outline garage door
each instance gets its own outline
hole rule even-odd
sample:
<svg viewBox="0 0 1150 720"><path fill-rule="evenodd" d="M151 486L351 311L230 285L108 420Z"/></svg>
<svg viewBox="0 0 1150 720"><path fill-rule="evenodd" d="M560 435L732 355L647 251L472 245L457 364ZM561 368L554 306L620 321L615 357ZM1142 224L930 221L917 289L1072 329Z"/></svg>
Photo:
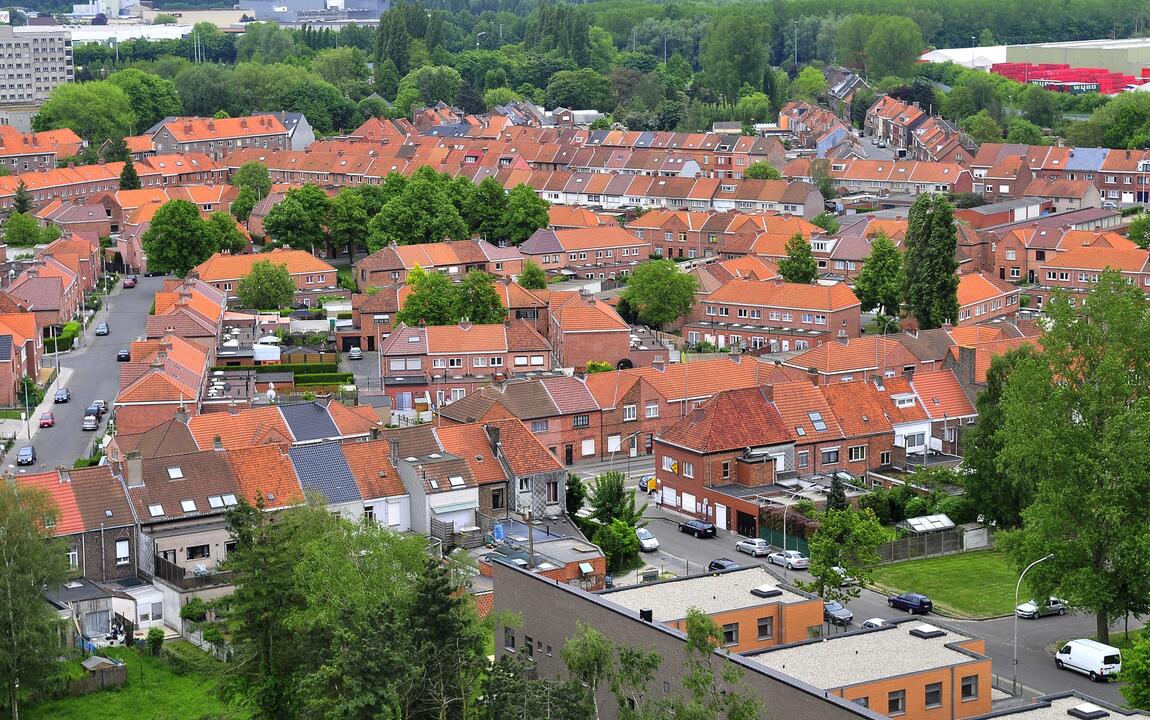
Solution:
<svg viewBox="0 0 1150 720"><path fill-rule="evenodd" d="M684 512L691 513L695 513L697 509L696 506L696 499L694 495L690 493L684 492L682 494L682 508Z"/></svg>

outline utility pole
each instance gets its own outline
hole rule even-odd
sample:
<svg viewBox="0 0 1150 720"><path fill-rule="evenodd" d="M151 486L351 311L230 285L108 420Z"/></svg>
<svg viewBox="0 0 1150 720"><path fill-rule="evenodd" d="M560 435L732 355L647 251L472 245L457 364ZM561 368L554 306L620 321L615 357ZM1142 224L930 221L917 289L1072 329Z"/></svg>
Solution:
<svg viewBox="0 0 1150 720"><path fill-rule="evenodd" d="M794 23L794 62L795 74L797 77L798 71L798 46L797 42L798 24L797 19Z"/></svg>

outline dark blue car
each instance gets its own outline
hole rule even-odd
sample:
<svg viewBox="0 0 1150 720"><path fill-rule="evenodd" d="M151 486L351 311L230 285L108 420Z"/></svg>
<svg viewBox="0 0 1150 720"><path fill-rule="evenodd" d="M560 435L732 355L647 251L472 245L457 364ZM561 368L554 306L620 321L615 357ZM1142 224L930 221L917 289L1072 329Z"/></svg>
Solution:
<svg viewBox="0 0 1150 720"><path fill-rule="evenodd" d="M930 598L924 595L917 593L909 592L888 598L888 605L892 608L904 610L912 614L926 614L932 611L932 602Z"/></svg>

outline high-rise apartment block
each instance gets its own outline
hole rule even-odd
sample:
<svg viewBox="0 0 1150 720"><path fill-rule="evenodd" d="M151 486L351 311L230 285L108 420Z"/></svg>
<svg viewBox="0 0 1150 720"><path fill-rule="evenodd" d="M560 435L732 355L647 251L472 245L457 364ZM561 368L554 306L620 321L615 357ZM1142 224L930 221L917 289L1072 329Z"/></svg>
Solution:
<svg viewBox="0 0 1150 720"><path fill-rule="evenodd" d="M47 100L52 90L63 83L72 81L74 77L71 33L64 29L32 27L15 29L7 26L0 26L0 124L10 124L23 131L30 130L31 118L39 106Z"/></svg>

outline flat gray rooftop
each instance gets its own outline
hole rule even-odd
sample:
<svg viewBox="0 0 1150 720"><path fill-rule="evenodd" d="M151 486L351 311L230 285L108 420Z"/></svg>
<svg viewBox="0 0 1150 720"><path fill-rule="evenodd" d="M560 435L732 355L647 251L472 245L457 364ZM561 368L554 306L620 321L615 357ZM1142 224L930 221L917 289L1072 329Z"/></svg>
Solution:
<svg viewBox="0 0 1150 720"><path fill-rule="evenodd" d="M1068 714L1069 710L1076 707L1094 705L1109 713L1109 717L1146 717L1146 714L1136 711L1119 710L1107 705L1097 705L1090 699L1075 694L1066 697L1053 700L1049 705L1042 703L1032 707L1024 708L1001 715L1006 720L1069 720L1074 717Z"/></svg>
<svg viewBox="0 0 1150 720"><path fill-rule="evenodd" d="M781 581L761 565L730 572L695 576L666 582L639 585L604 593L600 596L611 602L636 612L642 609L652 609L655 622L665 622L686 618L689 607L694 607L709 615L716 613L777 603L791 603L809 601L805 596L781 587ZM751 594L751 590L761 587L782 590L780 595L764 598Z"/></svg>
<svg viewBox="0 0 1150 720"><path fill-rule="evenodd" d="M946 646L972 638L946 629L940 637L922 638L911 635L910 631L915 629L942 630L926 623L914 621L899 624L887 629L829 636L821 641L794 645L748 656L748 659L822 689L845 687L925 670L942 668L972 661L972 656Z"/></svg>

